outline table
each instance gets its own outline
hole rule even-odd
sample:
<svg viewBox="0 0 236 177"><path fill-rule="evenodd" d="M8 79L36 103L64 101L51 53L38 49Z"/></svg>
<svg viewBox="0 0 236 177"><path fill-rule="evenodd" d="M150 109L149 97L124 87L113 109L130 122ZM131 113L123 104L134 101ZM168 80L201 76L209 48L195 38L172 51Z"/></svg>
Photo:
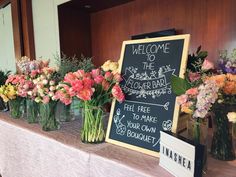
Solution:
<svg viewBox="0 0 236 177"><path fill-rule="evenodd" d="M7 113L0 113L0 174L4 177L112 177L145 177L149 176L162 177L172 177L171 174L159 166L159 162L158 158L147 155L107 143L97 144L84 144L80 142L79 127L79 122L75 121L67 123L63 123L60 130L57 131L47 132L42 131L39 125L35 124L28 124L24 119L11 119ZM207 177L215 176L213 177L236 177L236 161L226 162L216 160L209 157L208 162L209 169L206 176Z"/></svg>

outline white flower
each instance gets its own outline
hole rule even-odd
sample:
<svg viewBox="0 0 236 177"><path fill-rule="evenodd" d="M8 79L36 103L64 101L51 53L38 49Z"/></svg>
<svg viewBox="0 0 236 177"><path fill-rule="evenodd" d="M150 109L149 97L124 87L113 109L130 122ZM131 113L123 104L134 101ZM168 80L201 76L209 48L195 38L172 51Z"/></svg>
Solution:
<svg viewBox="0 0 236 177"><path fill-rule="evenodd" d="M56 90L56 87L54 86L50 86L49 90L52 91Z"/></svg>
<svg viewBox="0 0 236 177"><path fill-rule="evenodd" d="M229 122L231 122L236 123L236 112L229 112L227 115Z"/></svg>
<svg viewBox="0 0 236 177"><path fill-rule="evenodd" d="M51 86L55 85L55 81L51 80L49 83L50 87Z"/></svg>
<svg viewBox="0 0 236 177"><path fill-rule="evenodd" d="M48 83L48 80L45 79L41 82L45 85L49 84Z"/></svg>
<svg viewBox="0 0 236 177"><path fill-rule="evenodd" d="M31 96L32 96L33 92L32 91L28 91L27 94Z"/></svg>

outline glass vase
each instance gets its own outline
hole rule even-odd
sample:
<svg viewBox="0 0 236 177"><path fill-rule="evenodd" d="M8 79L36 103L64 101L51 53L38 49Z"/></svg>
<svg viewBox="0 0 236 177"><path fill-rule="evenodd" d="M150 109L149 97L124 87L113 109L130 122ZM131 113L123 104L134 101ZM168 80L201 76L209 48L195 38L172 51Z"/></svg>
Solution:
<svg viewBox="0 0 236 177"><path fill-rule="evenodd" d="M82 113L83 114L82 117L83 123L82 121L81 138L82 142L87 143L99 143L104 142L105 138L104 124L103 120L104 116L104 112L101 107L96 107L92 105L85 101L84 103L84 107Z"/></svg>
<svg viewBox="0 0 236 177"><path fill-rule="evenodd" d="M2 111L6 109L6 106L2 98L0 96L0 111Z"/></svg>
<svg viewBox="0 0 236 177"><path fill-rule="evenodd" d="M236 139L236 123L232 123L232 133L233 139Z"/></svg>
<svg viewBox="0 0 236 177"><path fill-rule="evenodd" d="M27 113L26 111L27 115L27 122L30 123L37 123L39 119L39 104L35 102L35 101L31 99L27 99L26 101Z"/></svg>
<svg viewBox="0 0 236 177"><path fill-rule="evenodd" d="M16 97L15 99L9 100L10 114L12 118L17 119L21 118L23 114L24 110L24 107L22 107L22 100L24 100L20 97Z"/></svg>
<svg viewBox="0 0 236 177"><path fill-rule="evenodd" d="M42 130L47 131L51 131L59 129L59 124L57 120L56 119L56 110L57 102L53 101L48 102L50 103L45 104L41 103L39 106L40 118L40 124L42 128Z"/></svg>
<svg viewBox="0 0 236 177"><path fill-rule="evenodd" d="M207 152L208 136L208 119L194 118L189 117L191 118L187 120L187 135L188 139L192 140L196 146L200 144L204 146L204 150L202 166L202 173L205 174L207 170L207 158L208 150Z"/></svg>
<svg viewBox="0 0 236 177"><path fill-rule="evenodd" d="M222 104L215 104L213 110L214 114L213 123L213 136L211 148L211 153L213 157L219 160L224 160L226 161L235 159L235 152L233 146L232 136L227 115L228 112L232 112L231 111L234 106L234 111L235 109L234 105L232 108L232 105Z"/></svg>
<svg viewBox="0 0 236 177"><path fill-rule="evenodd" d="M74 97L71 104L71 114L73 118L72 117L73 121L75 119L79 119L82 115L82 103L78 98Z"/></svg>
<svg viewBox="0 0 236 177"><path fill-rule="evenodd" d="M60 102L58 102L56 110L57 111L56 115L60 122L68 122L74 119L73 118L73 117L71 113L71 105L66 105Z"/></svg>

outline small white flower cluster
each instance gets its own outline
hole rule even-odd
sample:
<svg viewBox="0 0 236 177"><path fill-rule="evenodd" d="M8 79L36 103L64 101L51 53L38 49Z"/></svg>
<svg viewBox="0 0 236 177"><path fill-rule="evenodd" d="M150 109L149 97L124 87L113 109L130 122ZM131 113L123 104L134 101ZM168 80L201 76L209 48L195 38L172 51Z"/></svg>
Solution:
<svg viewBox="0 0 236 177"><path fill-rule="evenodd" d="M203 83L205 84L200 85L198 89L199 91L199 93L197 97L196 110L193 115L193 117L197 118L204 118L209 111L212 106L212 104L214 104L218 97L218 91L219 89L214 81L208 80Z"/></svg>
<svg viewBox="0 0 236 177"><path fill-rule="evenodd" d="M231 122L236 123L236 112L229 112L227 115L229 122Z"/></svg>

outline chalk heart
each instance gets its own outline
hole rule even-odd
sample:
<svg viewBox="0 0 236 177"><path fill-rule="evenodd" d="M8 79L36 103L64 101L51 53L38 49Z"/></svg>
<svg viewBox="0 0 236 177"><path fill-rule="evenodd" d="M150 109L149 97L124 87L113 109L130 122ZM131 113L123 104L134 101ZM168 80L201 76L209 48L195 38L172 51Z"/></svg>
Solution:
<svg viewBox="0 0 236 177"><path fill-rule="evenodd" d="M170 120L166 120L168 121L163 121L162 126L163 130L168 131L170 131L172 127L172 121Z"/></svg>

